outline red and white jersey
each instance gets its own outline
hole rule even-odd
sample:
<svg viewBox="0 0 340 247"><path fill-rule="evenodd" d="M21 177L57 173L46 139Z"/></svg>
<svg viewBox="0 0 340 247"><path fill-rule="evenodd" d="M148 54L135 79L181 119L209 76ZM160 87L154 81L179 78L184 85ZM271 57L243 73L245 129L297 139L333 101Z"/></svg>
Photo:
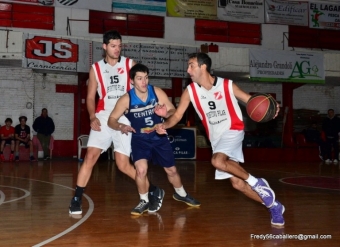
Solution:
<svg viewBox="0 0 340 247"><path fill-rule="evenodd" d="M226 130L243 130L244 128L242 113L237 100L234 94L232 86L232 80L224 79L219 77L215 77L214 85L209 91L194 82L187 86L191 101L205 128L208 137L211 141L218 140Z"/></svg>
<svg viewBox="0 0 340 247"><path fill-rule="evenodd" d="M113 67L109 64L103 59L97 62L92 65L98 85L97 91L99 96L98 104L96 110L96 116L101 120L107 122L110 114L114 108L118 99L133 87L130 82L129 72L132 65L132 59L127 58L121 55L118 61Z"/></svg>

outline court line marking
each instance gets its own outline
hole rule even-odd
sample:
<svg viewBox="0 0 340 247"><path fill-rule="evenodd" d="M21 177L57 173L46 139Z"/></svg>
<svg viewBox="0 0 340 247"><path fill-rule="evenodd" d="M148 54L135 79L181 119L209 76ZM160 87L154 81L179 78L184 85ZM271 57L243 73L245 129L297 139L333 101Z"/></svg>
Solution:
<svg viewBox="0 0 340 247"><path fill-rule="evenodd" d="M39 247L51 242L65 235L73 230L86 221L91 215L94 209L94 204L91 198L85 194L82 195L87 199L89 204L89 208L86 214L76 223L62 232L44 241L32 246L33 247ZM3 176L6 177L11 178L15 178L40 182L53 185L59 186L67 189L74 190L73 188L59 184L49 182L40 180L25 178L15 177L7 176Z"/></svg>
<svg viewBox="0 0 340 247"><path fill-rule="evenodd" d="M334 177L320 176L296 176L294 177L287 177L279 179L280 182L282 183L291 185L296 186L308 188L320 189L327 190L339 191L339 189L324 188L320 187L310 186L299 184L286 182L282 180L289 178L306 178L304 177L311 178L332 178Z"/></svg>
<svg viewBox="0 0 340 247"><path fill-rule="evenodd" d="M30 196L30 192L24 189L16 187L8 186L0 185L0 187L6 187L16 189L21 190L25 192L25 195L21 197L7 201L1 201L0 199L0 205L2 204L11 202L22 199L26 197ZM4 194L4 198L5 200L5 196Z"/></svg>
<svg viewBox="0 0 340 247"><path fill-rule="evenodd" d="M5 198L5 194L0 190L0 205L4 202Z"/></svg>

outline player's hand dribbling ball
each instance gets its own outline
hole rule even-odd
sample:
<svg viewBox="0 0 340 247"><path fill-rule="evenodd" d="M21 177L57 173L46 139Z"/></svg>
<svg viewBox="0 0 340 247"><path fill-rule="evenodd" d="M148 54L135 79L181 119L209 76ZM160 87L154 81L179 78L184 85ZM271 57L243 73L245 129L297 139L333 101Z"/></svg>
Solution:
<svg viewBox="0 0 340 247"><path fill-rule="evenodd" d="M252 120L260 123L267 122L273 119L276 114L277 108L277 104L273 97L270 94L258 93L251 96L246 105L246 107L247 113Z"/></svg>

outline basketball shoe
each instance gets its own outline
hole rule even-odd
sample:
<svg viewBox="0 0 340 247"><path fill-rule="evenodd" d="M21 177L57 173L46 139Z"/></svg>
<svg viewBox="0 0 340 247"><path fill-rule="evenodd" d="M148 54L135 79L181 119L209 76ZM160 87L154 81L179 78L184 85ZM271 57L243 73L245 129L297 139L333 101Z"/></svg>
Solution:
<svg viewBox="0 0 340 247"><path fill-rule="evenodd" d="M82 203L79 197L73 197L70 204L69 209L69 214L82 214L82 210L81 203Z"/></svg>
<svg viewBox="0 0 340 247"><path fill-rule="evenodd" d="M30 161L36 161L35 157L33 155L31 156L30 157Z"/></svg>
<svg viewBox="0 0 340 247"><path fill-rule="evenodd" d="M283 214L285 210L285 208L279 201L275 201L273 204L273 206L269 208L269 210L271 214L271 224L274 225L279 226L283 226L285 223L284 219Z"/></svg>
<svg viewBox="0 0 340 247"><path fill-rule="evenodd" d="M141 215L145 212L148 211L149 206L149 202L147 202L144 200L140 200L139 204L131 211L132 216L133 215Z"/></svg>
<svg viewBox="0 0 340 247"><path fill-rule="evenodd" d="M0 154L0 160L1 162L5 161L5 158L3 154Z"/></svg>
<svg viewBox="0 0 340 247"><path fill-rule="evenodd" d="M175 192L173 195L173 199L175 199L175 200L183 202L190 206L197 207L198 207L202 204L201 203L192 197L188 194L187 193L186 197L182 197Z"/></svg>
<svg viewBox="0 0 340 247"><path fill-rule="evenodd" d="M150 191L148 195L149 197L149 205L148 212L152 212L151 213L158 211L161 208L163 200L165 193L163 189L156 187L155 191L151 192Z"/></svg>
<svg viewBox="0 0 340 247"><path fill-rule="evenodd" d="M19 160L19 156L15 156L15 161L18 162Z"/></svg>
<svg viewBox="0 0 340 247"><path fill-rule="evenodd" d="M273 204L275 201L275 195L274 191L270 188L268 183L265 179L261 178L258 178L258 180L256 184L251 188L255 191L255 193L256 191L263 201L265 206L268 208L270 208Z"/></svg>

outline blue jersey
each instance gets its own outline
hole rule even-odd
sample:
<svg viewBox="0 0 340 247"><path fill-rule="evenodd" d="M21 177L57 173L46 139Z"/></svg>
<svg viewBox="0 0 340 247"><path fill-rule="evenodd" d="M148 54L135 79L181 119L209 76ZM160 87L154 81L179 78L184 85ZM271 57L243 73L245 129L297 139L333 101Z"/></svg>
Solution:
<svg viewBox="0 0 340 247"><path fill-rule="evenodd" d="M135 129L136 133L132 133L132 138L136 137L140 137L146 139L157 139L162 136L160 136L156 133L155 129L155 125L163 122L163 118L154 113L155 106L158 104L158 98L154 90L154 86L148 85L148 95L146 101L144 102L135 94L135 89L131 89L128 93L130 98L129 109L125 115L130 122L132 127Z"/></svg>

